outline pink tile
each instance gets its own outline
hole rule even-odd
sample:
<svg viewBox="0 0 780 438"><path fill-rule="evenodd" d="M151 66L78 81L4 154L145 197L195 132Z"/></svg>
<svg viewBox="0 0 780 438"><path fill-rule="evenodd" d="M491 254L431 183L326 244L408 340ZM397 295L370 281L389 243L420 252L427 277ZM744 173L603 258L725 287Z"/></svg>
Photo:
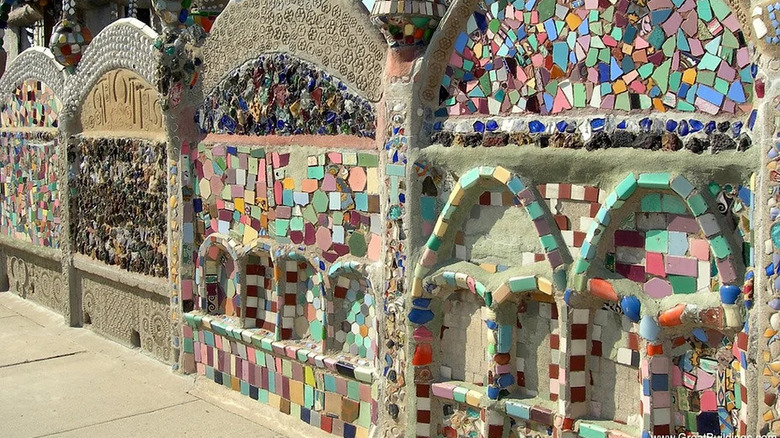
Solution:
<svg viewBox="0 0 780 438"><path fill-rule="evenodd" d="M670 283L660 278L653 278L646 282L644 286L644 292L649 296L655 299L659 299L668 296L672 294L672 288Z"/></svg>
<svg viewBox="0 0 780 438"><path fill-rule="evenodd" d="M690 241L690 254L700 260L709 260L710 254L710 249L708 241L703 239L691 238Z"/></svg>
<svg viewBox="0 0 780 438"><path fill-rule="evenodd" d="M737 275L733 265L733 260L729 257L725 259L717 262L718 271L721 278L722 282L727 283L731 283L737 281Z"/></svg>
<svg viewBox="0 0 780 438"><path fill-rule="evenodd" d="M700 230L697 221L692 217L688 216L668 215L668 231L677 231L691 233L696 233Z"/></svg>
<svg viewBox="0 0 780 438"><path fill-rule="evenodd" d="M677 367L673 367L672 370L672 386L675 387L682 386L682 374L681 370Z"/></svg>
<svg viewBox="0 0 780 438"><path fill-rule="evenodd" d="M653 408L667 408L671 407L671 395L669 391L657 391L653 393L653 398L652 396L653 404Z"/></svg>
<svg viewBox="0 0 780 438"><path fill-rule="evenodd" d="M706 412L716 412L718 408L717 407L717 397L714 391L709 390L703 392L700 397L700 401L701 411Z"/></svg>
<svg viewBox="0 0 780 438"><path fill-rule="evenodd" d="M666 272L664 263L663 254L654 252L646 252L646 272L649 274L664 277L666 276Z"/></svg>
<svg viewBox="0 0 780 438"><path fill-rule="evenodd" d="M686 257L665 255L665 269L667 274L680 275L692 277L698 277L698 259Z"/></svg>

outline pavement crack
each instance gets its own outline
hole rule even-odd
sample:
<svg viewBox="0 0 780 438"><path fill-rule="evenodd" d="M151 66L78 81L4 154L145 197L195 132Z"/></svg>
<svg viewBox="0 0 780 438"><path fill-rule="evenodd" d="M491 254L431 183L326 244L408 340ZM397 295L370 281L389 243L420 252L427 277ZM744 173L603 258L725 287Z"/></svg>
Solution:
<svg viewBox="0 0 780 438"><path fill-rule="evenodd" d="M54 436L87 428L101 425L135 417L151 414L172 408L185 405L199 401L198 399L194 399L146 411L119 417L107 420L68 429L35 436L34 438L41 438Z"/></svg>
<svg viewBox="0 0 780 438"><path fill-rule="evenodd" d="M3 365L0 365L0 369L5 368L22 365L39 362L62 358L72 356L79 354L86 353L86 349L78 351L56 355L47 357L30 360Z"/></svg>

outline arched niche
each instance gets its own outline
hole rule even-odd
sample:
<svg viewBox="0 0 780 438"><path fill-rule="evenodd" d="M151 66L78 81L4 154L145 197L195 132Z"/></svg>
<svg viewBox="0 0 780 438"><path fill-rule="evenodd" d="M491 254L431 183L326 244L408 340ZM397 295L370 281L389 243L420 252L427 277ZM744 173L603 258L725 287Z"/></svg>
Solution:
<svg viewBox="0 0 780 438"><path fill-rule="evenodd" d="M370 281L365 270L365 266L360 263L352 261L336 262L328 271L328 278L330 286L327 317L328 321L327 331L327 348L332 352L361 358L373 361L377 359L379 348L378 310L375 295Z"/></svg>
<svg viewBox="0 0 780 438"><path fill-rule="evenodd" d="M253 136L282 135L346 135L356 137L374 138L376 130L375 105L359 90L347 85L341 74L331 74L320 66L302 59L297 55L278 53L267 53L249 59L225 75L213 89L209 91L200 107L196 110L195 119L200 131L205 134L231 134Z"/></svg>
<svg viewBox="0 0 780 438"><path fill-rule="evenodd" d="M482 166L465 172L453 189L447 202L441 212L433 231L426 244L422 256L414 273L414 280L412 285L414 296L423 296L423 279L434 266L446 264L454 259L447 250L456 251L456 233L462 227L468 214L466 210L478 202L478 197L488 188L505 191L514 205L522 205L528 215L522 215L534 223L528 230L534 239L538 240L540 251L547 260L549 266L548 279L552 270L570 261L569 252L560 241L559 231L552 220L544 202L532 188L527 188L520 178L501 166Z"/></svg>
<svg viewBox="0 0 780 438"><path fill-rule="evenodd" d="M738 5L729 5L724 0L707 1L697 8L695 2L639 4L627 3L604 6L596 2L557 3L553 0L521 3L503 0L463 0L454 2L426 54L428 76L424 80L421 98L435 108L444 103L441 115L533 113L558 114L568 110L592 107L609 110L668 110L733 115L749 112L752 95L751 57L747 45L745 14Z"/></svg>
<svg viewBox="0 0 780 438"><path fill-rule="evenodd" d="M198 299L196 303L196 309L211 315L224 315L230 317L240 317L242 305L242 286L239 269L239 246L227 236L220 235L215 233L207 237L201 245L198 252L197 278L198 286Z"/></svg>
<svg viewBox="0 0 780 438"><path fill-rule="evenodd" d="M326 337L326 300L323 277L304 256L296 252L290 252L277 258L278 281L277 286L281 311L281 320L280 331L282 340L298 340L309 341L313 343L313 347L321 349Z"/></svg>
<svg viewBox="0 0 780 438"><path fill-rule="evenodd" d="M244 319L244 328L258 328L274 333L277 325L278 311L278 298L275 290L274 279L274 261L270 252L262 247L256 247L246 255L245 276L246 284L244 288L246 292Z"/></svg>
<svg viewBox="0 0 780 438"><path fill-rule="evenodd" d="M682 175L674 176L669 173L648 173L637 175L631 174L618 184L602 206L587 234L574 273L581 275L587 273L592 277L587 281L589 290L595 295L615 301L618 297L613 291L621 289L621 295L631 288L641 289L643 295L652 300L662 300L673 295L685 295L716 290L720 286L736 285L745 269L738 251L733 249L731 230L722 230L720 213L713 209L709 193L699 190ZM607 280L598 279L603 275ZM628 286L632 281L636 286Z"/></svg>
<svg viewBox="0 0 780 438"><path fill-rule="evenodd" d="M387 46L379 31L371 24L368 12L362 5L340 0L246 0L239 2L231 2L217 18L203 47L203 90L209 94L221 79L228 73L259 54L279 52L291 54L320 66L337 76L372 101L378 101L382 93L382 75Z"/></svg>

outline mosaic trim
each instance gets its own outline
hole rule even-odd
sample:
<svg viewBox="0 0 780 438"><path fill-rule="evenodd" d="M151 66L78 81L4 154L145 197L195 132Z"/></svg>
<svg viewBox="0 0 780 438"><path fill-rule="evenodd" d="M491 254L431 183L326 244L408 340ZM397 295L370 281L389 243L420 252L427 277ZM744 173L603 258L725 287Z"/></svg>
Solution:
<svg viewBox="0 0 780 438"><path fill-rule="evenodd" d="M61 102L52 89L40 81L27 80L18 86L14 92L3 104L0 110L0 124L5 128L35 127L44 128L57 128L59 112L62 108Z"/></svg>
<svg viewBox="0 0 780 438"><path fill-rule="evenodd" d="M58 146L57 139L52 134L36 133L18 133L0 132L0 182L2 189L0 196L0 203L2 210L0 229L4 235L40 246L59 248L62 226L59 215Z"/></svg>
<svg viewBox="0 0 780 438"><path fill-rule="evenodd" d="M442 81L440 100L451 115L468 114L502 114L516 112L555 114L572 109L592 107L610 110L673 110L736 114L749 111L752 98L751 60L739 19L724 1L708 0L695 7L685 4L671 6L652 3L631 8L625 3L604 7L596 2L576 2L570 5L550 0L520 4L504 0L484 0L479 2L476 9L455 41L450 61Z"/></svg>
<svg viewBox="0 0 780 438"><path fill-rule="evenodd" d="M385 240L384 269L385 281L382 299L382 308L384 315L382 360L383 386L383 404L386 410L387 427L398 427L399 418L405 419L406 405L414 399L407 395L407 334L405 301L406 297L405 277L407 272L407 260L409 223L406 218L407 198L407 186L405 182L408 149L410 137L406 132L408 115L406 102L388 101L386 140L382 153L386 156L384 187L386 192L382 199L385 210L384 242Z"/></svg>
<svg viewBox="0 0 780 438"><path fill-rule="evenodd" d="M483 166L469 171L464 174L454 188L447 203L443 209L416 269L412 286L412 292L415 297L421 296L423 289L422 278L437 263L439 246L446 240L450 229L450 219L459 206L462 199L470 189L479 185L485 180L505 185L524 207L533 221L539 220L546 223L546 210L542 207L543 201L539 200L533 190L526 187L521 180L502 167L491 167ZM540 236L540 240L552 269L556 268L564 263L564 256L559 249L559 244L548 226L548 233Z"/></svg>
<svg viewBox="0 0 780 438"><path fill-rule="evenodd" d="M159 277L167 277L168 272L167 237L167 174L165 144L132 139L81 138L76 148L79 158L77 173L72 183L71 214L71 232L75 251L128 271Z"/></svg>
<svg viewBox="0 0 780 438"><path fill-rule="evenodd" d="M218 133L248 135L348 135L375 138L375 118L372 104L353 93L340 81L311 64L283 54L265 56L249 61L227 75L206 99L196 114L196 123L203 133Z"/></svg>
<svg viewBox="0 0 780 438"><path fill-rule="evenodd" d="M613 148L627 148L671 152L685 150L698 154L709 152L713 154L731 150L744 151L752 147L752 131L758 113L753 109L746 121L723 121L690 119L662 119L647 117L637 120L628 120L611 116L588 119L548 121L535 119L473 120L452 120L435 122L432 127L431 143L451 147L497 147L534 144L540 147L595 150Z"/></svg>

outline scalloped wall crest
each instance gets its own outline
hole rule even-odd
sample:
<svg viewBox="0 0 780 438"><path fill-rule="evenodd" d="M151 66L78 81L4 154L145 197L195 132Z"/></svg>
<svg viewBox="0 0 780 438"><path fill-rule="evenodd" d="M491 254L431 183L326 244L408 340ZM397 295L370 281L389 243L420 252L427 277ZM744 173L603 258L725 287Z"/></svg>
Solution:
<svg viewBox="0 0 780 438"><path fill-rule="evenodd" d="M265 53L286 52L319 65L351 86L372 101L378 101L382 94L382 79L387 45L379 31L371 24L369 16L365 9L347 0L246 0L239 2L231 2L217 19L207 40L202 49L204 60L202 75L204 92L210 92L224 76L247 61Z"/></svg>
<svg viewBox="0 0 780 438"><path fill-rule="evenodd" d="M159 52L153 47L158 36L153 30L138 20L131 18L116 20L100 32L88 47L76 71L68 80L65 104L76 109L83 103L98 81L108 72L119 69L131 70L154 87L156 83L156 75L158 63Z"/></svg>
<svg viewBox="0 0 780 438"><path fill-rule="evenodd" d="M8 66L5 72L0 79L0 94L9 94L14 92L18 86L27 80L38 80L46 84L51 88L55 95L63 99L66 93L66 75L63 67L56 62L49 49L45 48L35 47L26 50L14 59Z"/></svg>

